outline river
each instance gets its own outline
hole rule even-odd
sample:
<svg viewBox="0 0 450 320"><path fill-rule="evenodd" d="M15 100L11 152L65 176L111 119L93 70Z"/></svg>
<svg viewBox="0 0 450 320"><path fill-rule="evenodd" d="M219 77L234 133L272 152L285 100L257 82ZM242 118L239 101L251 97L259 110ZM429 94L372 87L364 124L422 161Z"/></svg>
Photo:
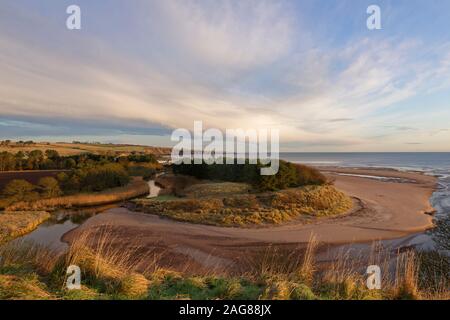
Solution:
<svg viewBox="0 0 450 320"><path fill-rule="evenodd" d="M431 203L436 210L435 220L437 227L429 231L410 235L402 238L391 240L384 240L380 242L383 248L392 251L397 250L401 248L413 246L421 250L425 250L437 248L448 253L450 248L450 236L447 234L441 234L439 230L449 230L450 222L450 175L449 154L444 154L445 165L440 161L440 167L433 162L434 166L423 167L422 164L414 166L409 163L406 169L406 164L402 167L388 163L381 162L368 164L361 161L349 163L339 163L340 166L389 167L402 170L410 170L421 171L426 174L435 175L438 179L438 187L431 197ZM68 245L60 240L64 234L80 225L89 218L97 214L107 214L107 210L118 205L104 207L83 209L76 211L59 211L54 213L51 219L41 225L34 231L14 241L30 240L60 250L64 250ZM353 251L359 255L368 253L371 249L373 245L366 243L360 244L351 244L334 247L333 252L337 253L345 250L349 250ZM155 179L148 182L150 190L147 199L158 196L160 189L155 183ZM331 161L329 153L325 156L321 155L320 160L329 165L327 161ZM295 157L295 159L288 159L294 162L303 157ZM305 159L301 159L303 163L308 163ZM326 259L331 258L328 254ZM311 157L310 153L307 157Z"/></svg>
<svg viewBox="0 0 450 320"><path fill-rule="evenodd" d="M107 205L74 210L60 210L52 213L52 217L50 219L43 223L33 231L10 242L15 243L26 241L46 246L54 250L60 251L64 251L68 246L65 242L61 241L62 236L66 233L76 228L92 217L98 214L107 214L108 210L118 206L117 204L110 204L112 205ZM161 189L155 182L155 180L149 180L148 183L150 191L146 197L149 198L157 197Z"/></svg>

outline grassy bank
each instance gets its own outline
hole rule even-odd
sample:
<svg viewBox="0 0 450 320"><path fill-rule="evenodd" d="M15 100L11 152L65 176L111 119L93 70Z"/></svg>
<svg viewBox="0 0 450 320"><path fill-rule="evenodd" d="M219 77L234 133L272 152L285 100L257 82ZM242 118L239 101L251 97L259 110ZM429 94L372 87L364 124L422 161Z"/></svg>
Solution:
<svg viewBox="0 0 450 320"><path fill-rule="evenodd" d="M102 205L118 202L147 194L149 191L149 187L146 181L138 177L134 177L132 182L125 186L106 190L101 192L93 193L84 193L73 195L46 199L42 199L28 202L18 202L6 208L7 211L43 210L54 210L60 208L84 207Z"/></svg>
<svg viewBox="0 0 450 320"><path fill-rule="evenodd" d="M30 232L34 230L38 226L46 220L50 218L50 214L48 212L40 211L27 211L23 212L17 211L15 212L4 212L0 213L0 244L7 241L17 237L21 236Z"/></svg>
<svg viewBox="0 0 450 320"><path fill-rule="evenodd" d="M0 249L0 255L4 258L0 262L0 299L180 299L282 299L309 300L330 299L334 300L389 299L450 299L448 284L448 258L438 255L430 258L427 254L417 254L412 251L398 253L392 279L384 273L381 290L369 290L365 285L365 272L357 270L358 261L351 261L343 256L324 268L316 264L314 257L317 244L313 239L307 248L286 252L270 248L258 255L249 258L244 272L197 273L191 267L188 272L159 268L157 257L137 245L111 246L111 235L106 231L93 238L82 236L72 243L68 251L61 255L39 246L24 243L9 245ZM66 270L69 265L78 265L82 271L82 289L69 291L65 288ZM431 260L443 266L430 272L427 267ZM385 270L387 261L373 261Z"/></svg>
<svg viewBox="0 0 450 320"><path fill-rule="evenodd" d="M330 185L320 186L310 186L273 192L254 194L248 193L248 188L245 184L227 183L208 183L193 185L184 191L186 197L174 200L142 199L135 200L138 211L165 216L176 220L204 224L226 226L244 226L270 224L279 224L302 216L311 218L315 217L334 216L348 212L352 206L352 200L347 196Z"/></svg>

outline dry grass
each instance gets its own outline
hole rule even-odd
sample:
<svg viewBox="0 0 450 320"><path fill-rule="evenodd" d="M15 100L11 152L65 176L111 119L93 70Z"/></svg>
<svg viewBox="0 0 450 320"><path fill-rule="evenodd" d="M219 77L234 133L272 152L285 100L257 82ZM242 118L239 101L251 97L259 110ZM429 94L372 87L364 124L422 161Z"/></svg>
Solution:
<svg viewBox="0 0 450 320"><path fill-rule="evenodd" d="M244 183L223 182L219 183L201 183L193 185L183 190L182 195L187 197L194 198L206 197L217 196L223 196L248 193L251 189L250 185Z"/></svg>
<svg viewBox="0 0 450 320"><path fill-rule="evenodd" d="M149 193L149 187L147 182L136 176L129 185L125 186L106 190L101 192L95 193L77 194L77 195L57 197L58 198L43 199L30 202L19 202L11 205L6 209L9 211L32 210L54 210L60 208L87 207L103 205L122 201L144 195Z"/></svg>
<svg viewBox="0 0 450 320"><path fill-rule="evenodd" d="M301 281L309 285L313 284L314 274L316 270L315 257L316 250L319 244L315 235L311 233L301 266L298 271Z"/></svg>
<svg viewBox="0 0 450 320"><path fill-rule="evenodd" d="M28 277L26 278L13 275L0 275L0 300L14 299L15 300L45 300L54 299L51 293L48 292L46 286L44 284L34 277Z"/></svg>
<svg viewBox="0 0 450 320"><path fill-rule="evenodd" d="M140 245L138 238L135 243L121 244L110 227L105 227L84 233L73 242L66 253L58 254L46 248L26 243L9 244L0 249L0 299L284 299L425 299L445 299L450 297L448 287L438 293L420 285L418 280L422 269L415 254L410 251L395 254L396 264L394 270L383 277L381 290L368 290L365 285L365 270L359 270L368 263L378 264L384 270L389 270L389 253L381 250L375 244L370 256L363 259L350 256L349 252L343 252L330 265L322 266L315 263L315 253L319 245L312 234L309 245L292 250L271 247L259 254L248 256L248 264L243 272L236 273L232 276L225 273L214 273L195 275L195 270L190 270L189 274L160 268L158 264L159 257ZM69 265L78 265L82 271L82 290L68 291L64 288L66 278L65 271Z"/></svg>
<svg viewBox="0 0 450 320"><path fill-rule="evenodd" d="M156 262L159 258L158 254L140 245L138 239L132 243L123 244L118 239L114 237L110 226L104 226L98 229L85 232L80 235L70 246L68 251L64 256L64 268L70 265L78 265L82 270L84 277L91 286L98 287L104 292L117 294L135 298L146 294L148 288L149 282L144 275L150 275L158 269Z"/></svg>
<svg viewBox="0 0 450 320"><path fill-rule="evenodd" d="M226 226L254 226L268 224L279 224L301 216L313 217L334 216L346 213L352 208L352 200L347 196L333 187L334 186L313 186L259 194L234 194L197 197L190 197L181 199L161 201L157 199L142 199L136 200L137 210L148 213L166 216L176 220L204 224ZM202 195L207 192L201 184L195 184L187 189L196 191L200 188ZM213 190L223 192L222 182ZM243 185L238 184L240 192L244 190ZM209 189L216 184L207 184ZM233 189L235 192L237 184L233 184ZM193 193L198 196L198 191Z"/></svg>
<svg viewBox="0 0 450 320"><path fill-rule="evenodd" d="M23 235L32 231L44 221L50 218L50 214L48 212L40 211L18 211L14 212L6 212L0 213L0 244L6 241Z"/></svg>
<svg viewBox="0 0 450 320"><path fill-rule="evenodd" d="M420 298L418 286L418 269L419 267L416 255L413 251L408 251L398 255L397 259L396 274L395 280L396 282L396 290L395 294L397 299L416 300Z"/></svg>
<svg viewBox="0 0 450 320"><path fill-rule="evenodd" d="M201 183L201 181L193 177L184 175L177 175L169 173L166 173L155 178L155 182L164 188L163 189L160 194L171 194L179 196L183 195L183 190L195 184Z"/></svg>
<svg viewBox="0 0 450 320"><path fill-rule="evenodd" d="M60 255L58 252L45 246L40 245L27 241L15 241L0 247L0 257L2 257L0 264L0 268L9 268L30 269L39 274L48 274L55 266L57 260Z"/></svg>

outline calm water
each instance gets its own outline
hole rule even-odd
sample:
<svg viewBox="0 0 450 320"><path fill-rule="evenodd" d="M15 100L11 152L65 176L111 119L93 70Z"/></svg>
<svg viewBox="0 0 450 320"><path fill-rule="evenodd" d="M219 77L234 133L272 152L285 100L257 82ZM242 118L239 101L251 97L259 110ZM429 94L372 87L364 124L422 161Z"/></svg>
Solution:
<svg viewBox="0 0 450 320"><path fill-rule="evenodd" d="M436 172L448 175L450 171L450 153L281 153L280 157L288 161L324 166L369 167L384 167L393 168L401 170L416 170L428 172Z"/></svg>
<svg viewBox="0 0 450 320"><path fill-rule="evenodd" d="M365 167L380 168L391 168L399 170L412 171L418 171L438 177L438 189L434 193L430 199L431 203L436 210L435 220L437 228L425 233L409 236L407 238L384 242L388 245L395 246L404 246L413 245L421 249L433 248L437 246L445 250L449 250L450 244L450 234L442 234L442 230L449 230L450 220L450 153L281 153L280 158L291 162L298 163L309 164L315 166Z"/></svg>
<svg viewBox="0 0 450 320"><path fill-rule="evenodd" d="M67 244L61 241L62 236L66 233L74 229L92 217L116 206L117 205L112 204L110 205L100 206L77 210L61 210L53 213L51 218L42 224L32 232L12 241L14 242L25 241L29 241L50 247L51 248L57 250L64 250L67 248ZM162 189L156 185L154 180L148 181L150 189L149 195L146 197L150 198L158 196L159 192Z"/></svg>

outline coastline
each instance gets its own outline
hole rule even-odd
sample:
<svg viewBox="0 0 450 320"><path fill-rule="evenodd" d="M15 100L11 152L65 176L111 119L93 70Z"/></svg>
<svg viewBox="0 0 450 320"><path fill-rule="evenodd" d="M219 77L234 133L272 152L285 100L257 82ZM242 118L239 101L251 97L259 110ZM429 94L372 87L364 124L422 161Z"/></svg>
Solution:
<svg viewBox="0 0 450 320"><path fill-rule="evenodd" d="M116 208L108 210L108 214L97 215L76 229L69 232L61 238L69 243L85 230L94 230L107 225L120 243L132 241L138 237L145 247L154 247L157 242L158 246L175 254L183 254L202 264L205 256L215 259L233 260L242 258L247 250L267 247L269 245L301 245L308 242L312 233L322 244L333 245L368 242L400 238L429 229L433 227L433 217L424 213L432 211L430 198L437 185L437 178L415 172L402 172L389 169L359 169L328 167L319 169L335 180L335 187L351 196L361 204L361 208L341 217L319 219L308 224L296 224L295 221L282 225L259 229L219 227L179 222L149 214L132 212L124 208ZM403 179L390 181L357 176L343 176L339 173L379 176Z"/></svg>

